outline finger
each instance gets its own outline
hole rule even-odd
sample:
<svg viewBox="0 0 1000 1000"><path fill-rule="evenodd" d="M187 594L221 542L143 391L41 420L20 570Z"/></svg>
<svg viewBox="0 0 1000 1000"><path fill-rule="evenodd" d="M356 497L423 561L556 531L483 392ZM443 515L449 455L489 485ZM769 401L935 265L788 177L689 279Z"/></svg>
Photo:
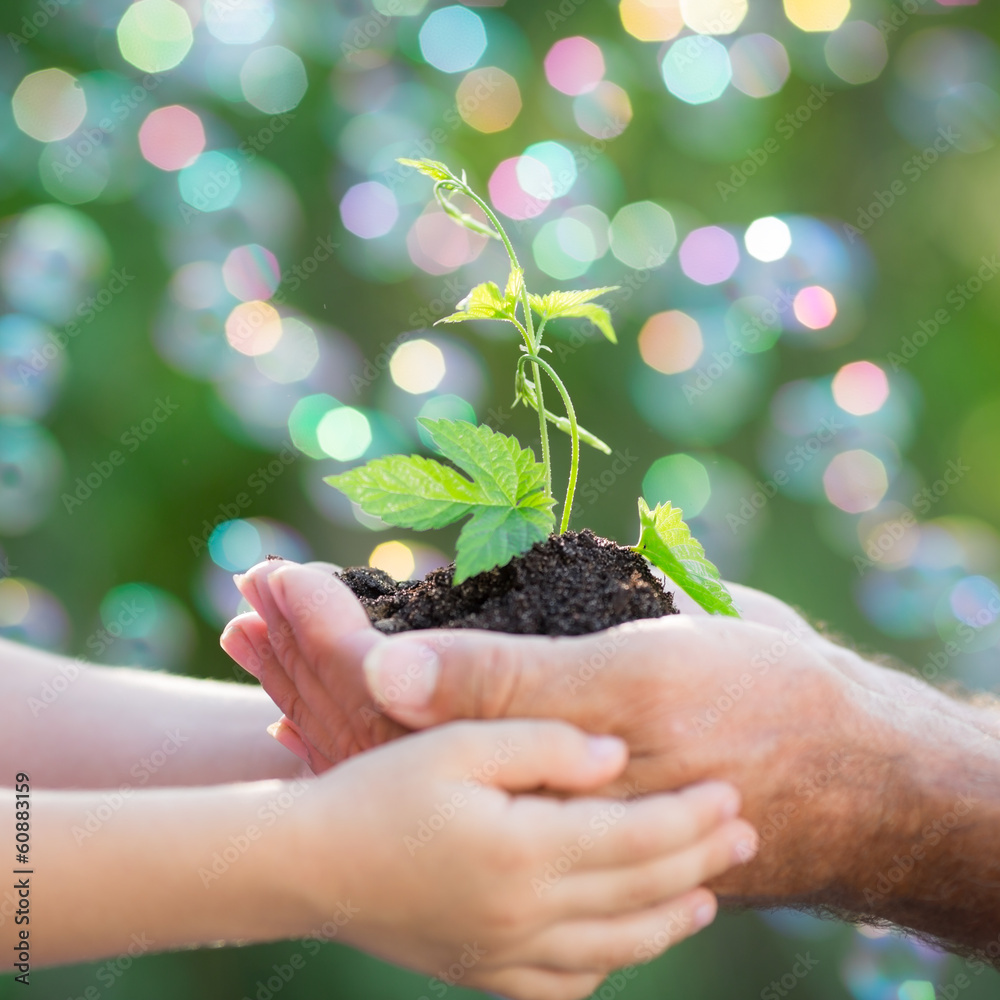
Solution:
<svg viewBox="0 0 1000 1000"><path fill-rule="evenodd" d="M294 722L307 745L317 748L326 760L336 762L356 752L404 734L405 730L378 711L364 683L361 664L365 653L380 637L370 624L369 617L348 587L325 566L302 566L286 563L257 579L258 592L268 594L268 600L262 599L270 639L278 662L295 693L295 712L281 706Z"/></svg>
<svg viewBox="0 0 1000 1000"><path fill-rule="evenodd" d="M613 670L642 644L642 623L631 626L621 626L593 636L554 639L471 630L430 631L378 639L366 656L363 665L368 686L377 704L390 716L415 729L457 718L566 716L568 701L579 707L580 699L566 697L589 684L580 679Z"/></svg>
<svg viewBox="0 0 1000 1000"><path fill-rule="evenodd" d="M258 679L265 691L282 711L290 717L294 714L299 694L279 661L270 642L267 626L256 612L248 612L233 619L227 626L220 639L220 645L238 664Z"/></svg>
<svg viewBox="0 0 1000 1000"><path fill-rule="evenodd" d="M732 820L709 832L694 845L645 863L625 868L582 871L571 869L561 879L555 866L549 867L533 885L537 894L549 895L557 913L565 917L608 917L630 913L662 904L681 895L738 865L747 863L756 853L758 840L753 828L743 820Z"/></svg>
<svg viewBox="0 0 1000 1000"><path fill-rule="evenodd" d="M571 921L563 922L544 932L533 942L525 957L531 963L556 969L605 973L613 969L650 961L674 945L709 925L717 914L717 903L713 893L703 888L697 888L663 904L635 913L611 919Z"/></svg>
<svg viewBox="0 0 1000 1000"><path fill-rule="evenodd" d="M284 564L273 571L258 578L258 586L261 593L267 592L268 599L261 602L269 607L269 614L264 615L270 629L293 638L301 649L323 651L330 650L334 640L351 640L357 637L362 640L356 651L363 653L377 637L366 612L345 583L332 573L316 567ZM342 648L355 649L349 645Z"/></svg>
<svg viewBox="0 0 1000 1000"><path fill-rule="evenodd" d="M311 752L294 723L285 715L280 720L267 727L267 731L277 742L311 766L312 767Z"/></svg>
<svg viewBox="0 0 1000 1000"><path fill-rule="evenodd" d="M514 804L521 811L558 811L556 818L530 824L540 829L549 829L557 852L550 861L553 868L566 867L564 845L576 846L572 867L578 870L629 867L686 849L696 844L711 831L738 814L741 800L735 788L723 782L708 782L673 793L662 793L624 802L616 799L592 798L553 802L530 800Z"/></svg>
<svg viewBox="0 0 1000 1000"><path fill-rule="evenodd" d="M603 977L593 973L577 973L554 971L549 969L525 967L510 967L497 970L484 971L475 976L475 981L466 984L476 989L489 992L496 997L512 1000L582 1000L592 994L600 984Z"/></svg>
<svg viewBox="0 0 1000 1000"><path fill-rule="evenodd" d="M477 723L453 723L423 735L424 745L443 767L445 774L458 778L472 777L478 783L510 792L532 791L546 789L578 793L595 790L611 781L624 770L628 759L627 749L622 739L606 736L591 736L568 724L554 721L503 720Z"/></svg>
<svg viewBox="0 0 1000 1000"><path fill-rule="evenodd" d="M235 574L233 578L238 590L256 612L266 619L275 610L270 593L265 584L267 577L283 565L294 565L283 559L266 559L256 564L242 574Z"/></svg>

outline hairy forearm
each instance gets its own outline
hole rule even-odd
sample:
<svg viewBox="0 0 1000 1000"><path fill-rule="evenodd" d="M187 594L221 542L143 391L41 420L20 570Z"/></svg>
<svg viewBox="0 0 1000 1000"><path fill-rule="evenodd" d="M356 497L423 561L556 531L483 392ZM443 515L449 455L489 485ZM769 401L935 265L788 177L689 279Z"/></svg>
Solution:
<svg viewBox="0 0 1000 1000"><path fill-rule="evenodd" d="M885 811L874 833L869 857L860 854L846 882L857 912L885 919L945 942L958 950L981 953L995 963L1000 955L1000 853L997 849L997 834L1000 829L1000 743L988 733L995 730L991 713L946 698L935 706L898 707L884 701L882 708L888 742L894 757L883 799Z"/></svg>
<svg viewBox="0 0 1000 1000"><path fill-rule="evenodd" d="M15 944L28 935L30 964L36 967L219 942L264 941L303 934L301 881L294 866L297 844L293 814L305 783L270 781L203 789L157 789L123 797L100 792L31 792L31 840L26 874L12 876L23 881L25 892L7 890L0 904L4 968L11 969ZM4 829L13 830L12 794L4 791Z"/></svg>
<svg viewBox="0 0 1000 1000"><path fill-rule="evenodd" d="M28 772L35 788L104 788L126 784L132 789L292 777L301 770L301 762L267 735L266 727L277 719L278 711L260 688L121 668L98 667L0 640L0 785L10 783L16 770Z"/></svg>
<svg viewBox="0 0 1000 1000"><path fill-rule="evenodd" d="M816 873L814 880L800 881L790 896L739 900L744 905L789 905L825 910L853 919L887 921L943 943L954 951L976 954L1000 966L1000 853L996 846L1000 826L1000 742L995 738L997 715L990 709L949 698L937 689L868 663L856 676L851 691L846 743L829 748L833 763L820 782L808 777L789 793L800 806L794 833L802 843L784 845L785 866Z"/></svg>

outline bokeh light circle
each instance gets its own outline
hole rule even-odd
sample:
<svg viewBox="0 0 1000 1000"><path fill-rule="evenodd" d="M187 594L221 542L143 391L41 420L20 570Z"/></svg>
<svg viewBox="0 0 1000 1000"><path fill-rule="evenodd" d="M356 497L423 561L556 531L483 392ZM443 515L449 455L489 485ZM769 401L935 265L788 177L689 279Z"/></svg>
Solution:
<svg viewBox="0 0 1000 1000"><path fill-rule="evenodd" d="M122 57L137 68L150 73L158 73L174 68L185 58L193 43L193 31L189 15L182 6L170 0L139 0L127 7L117 27L117 38Z"/></svg>
<svg viewBox="0 0 1000 1000"><path fill-rule="evenodd" d="M138 138L142 155L148 162L164 171L176 171L191 165L205 149L206 137L203 124L198 114L179 104L156 109L147 116L140 127Z"/></svg>
<svg viewBox="0 0 1000 1000"><path fill-rule="evenodd" d="M319 445L327 456L340 461L353 461L362 457L372 443L372 431L370 423L366 416L360 411L351 407L343 406L327 412L317 426L316 434Z"/></svg>
<svg viewBox="0 0 1000 1000"><path fill-rule="evenodd" d="M628 33L642 41L666 41L675 38L683 28L684 24L680 8L680 0L620 0L619 13L623 26Z"/></svg>
<svg viewBox="0 0 1000 1000"><path fill-rule="evenodd" d="M490 199L495 209L510 218L517 220L532 218L542 213L551 201L551 194L547 194L535 179L536 173L543 169L546 176L549 172L539 161L533 160L524 166L520 164L521 156L504 160L496 167L488 183ZM530 178L537 193L533 194L525 190L521 183L521 176Z"/></svg>
<svg viewBox="0 0 1000 1000"><path fill-rule="evenodd" d="M304 63L296 53L281 45L272 45L255 50L248 55L240 71L240 83L244 98L257 109L268 114L278 114L290 111L300 103L306 92L308 84Z"/></svg>
<svg viewBox="0 0 1000 1000"><path fill-rule="evenodd" d="M643 478L642 491L644 499L650 507L662 502L670 502L673 506L682 508L685 519L696 517L703 511L711 496L711 487L707 469L699 460L685 453L678 453L660 458L653 462Z"/></svg>
<svg viewBox="0 0 1000 1000"><path fill-rule="evenodd" d="M728 35L734 33L742 23L748 12L748 0L680 0L680 9L685 24L693 31L702 35Z"/></svg>
<svg viewBox="0 0 1000 1000"><path fill-rule="evenodd" d="M689 278L702 285L713 285L727 280L732 276L739 264L740 258L739 249L735 238L728 231L716 226L710 226L694 230L684 239L679 252L680 263L683 271Z"/></svg>
<svg viewBox="0 0 1000 1000"><path fill-rule="evenodd" d="M258 244L247 244L233 249L227 256L222 267L222 276L226 289L236 298L244 302L252 300L269 298L277 289L280 282L280 270L277 259L271 251Z"/></svg>
<svg viewBox="0 0 1000 1000"><path fill-rule="evenodd" d="M574 36L558 40L550 49L544 58L544 70L549 84L557 90L572 97L593 91L605 76L605 64L603 54L599 46L589 39L581 36Z"/></svg>
<svg viewBox="0 0 1000 1000"><path fill-rule="evenodd" d="M227 208L234 202L242 187L240 167L236 160L221 151L212 150L202 153L193 163L178 172L178 188L184 203L201 212L213 212Z"/></svg>
<svg viewBox="0 0 1000 1000"><path fill-rule="evenodd" d="M793 311L796 318L802 325L812 330L824 329L832 324L837 314L837 306L836 301L832 293L824 287L816 285L806 287L798 292L793 301Z"/></svg>
<svg viewBox="0 0 1000 1000"><path fill-rule="evenodd" d="M620 85L604 79L594 90L575 98L573 104L573 115L577 124L583 131L597 139L606 140L616 137L621 134L632 120L633 110L628 93Z"/></svg>
<svg viewBox="0 0 1000 1000"><path fill-rule="evenodd" d="M823 472L823 486L828 500L843 511L854 514L872 510L880 503L888 490L888 477L885 465L881 459L865 449L851 449L835 455Z"/></svg>
<svg viewBox="0 0 1000 1000"><path fill-rule="evenodd" d="M420 50L426 62L442 72L453 73L467 71L477 64L486 50L487 38L482 19L473 11L461 5L451 5L434 11L427 17L420 29L418 38Z"/></svg>
<svg viewBox="0 0 1000 1000"><path fill-rule="evenodd" d="M387 541L376 546L369 558L369 566L382 570L396 580L409 580L415 572L416 562L413 551L409 546L400 541Z"/></svg>
<svg viewBox="0 0 1000 1000"><path fill-rule="evenodd" d="M272 0L206 0L204 7L204 24L213 37L225 44L234 45L245 45L252 44L262 39L270 29L274 21L275 14Z"/></svg>
<svg viewBox="0 0 1000 1000"><path fill-rule="evenodd" d="M880 410L890 395L890 388L886 372L877 365L867 361L858 361L842 366L833 378L832 389L834 400L841 409L850 414L857 416L870 415Z"/></svg>
<svg viewBox="0 0 1000 1000"><path fill-rule="evenodd" d="M792 243L791 230L785 222L772 216L757 219L749 226L745 234L744 241L748 254L763 262L771 262L782 259L788 252Z"/></svg>
<svg viewBox="0 0 1000 1000"><path fill-rule="evenodd" d="M446 373L445 355L437 345L423 338L418 338L403 343L394 351L389 364L391 378L398 387L409 393L417 395L431 392L439 386Z"/></svg>
<svg viewBox="0 0 1000 1000"><path fill-rule="evenodd" d="M726 89L732 77L732 67L726 47L711 37L700 35L683 37L672 44L662 59L661 68L663 78L669 92L679 99L690 104L704 104L718 99Z"/></svg>
<svg viewBox="0 0 1000 1000"><path fill-rule="evenodd" d="M610 247L615 257L623 263L637 270L652 269L663 265L676 247L677 239L676 227L670 212L654 202L642 201L623 206L615 215L610 225Z"/></svg>
<svg viewBox="0 0 1000 1000"><path fill-rule="evenodd" d="M888 62L889 54L885 37L875 25L860 20L845 23L828 37L823 49L829 68L847 83L858 85L873 81L880 75Z"/></svg>
<svg viewBox="0 0 1000 1000"><path fill-rule="evenodd" d="M704 347L700 326L694 318L679 310L671 310L654 314L643 324L638 337L639 352L644 362L652 368L664 374L675 374L689 370L694 367L701 355Z"/></svg>
<svg viewBox="0 0 1000 1000"><path fill-rule="evenodd" d="M771 96L779 92L790 75L790 62L788 54L783 44L768 34L756 33L742 36L729 47L729 56L732 68L732 82L734 87L750 97L761 98Z"/></svg>
<svg viewBox="0 0 1000 1000"><path fill-rule="evenodd" d="M494 133L507 129L514 123L522 109L522 99L516 79L510 74L493 66L470 70L463 78L456 91L456 106L461 119L479 132Z"/></svg>
<svg viewBox="0 0 1000 1000"><path fill-rule="evenodd" d="M48 143L65 138L73 133L82 123L87 111L86 96L76 77L59 68L49 68L30 73L21 80L13 95L11 103L15 122L24 133L39 141Z"/></svg>
<svg viewBox="0 0 1000 1000"><path fill-rule="evenodd" d="M255 356L269 352L275 348L282 336L282 319L273 305L263 301L246 301L233 308L225 322L226 339L234 349L248 356Z"/></svg>
<svg viewBox="0 0 1000 1000"><path fill-rule="evenodd" d="M343 224L349 231L364 239L373 239L384 235L392 230L399 218L399 210L395 195L389 188L379 182L369 181L356 184L347 190L340 202L339 209Z"/></svg>
<svg viewBox="0 0 1000 1000"><path fill-rule="evenodd" d="M850 11L850 0L783 0L784 10L787 17L797 28L808 32L831 32L840 27Z"/></svg>

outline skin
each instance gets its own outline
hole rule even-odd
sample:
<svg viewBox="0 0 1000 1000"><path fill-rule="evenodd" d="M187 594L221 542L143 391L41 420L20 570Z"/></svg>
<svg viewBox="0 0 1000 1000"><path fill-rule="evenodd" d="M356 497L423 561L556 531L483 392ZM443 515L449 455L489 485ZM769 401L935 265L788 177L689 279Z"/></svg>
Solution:
<svg viewBox="0 0 1000 1000"><path fill-rule="evenodd" d="M0 643L0 756L8 782L30 785L27 810L12 788L0 793L4 830L27 821L30 834L23 893L16 874L0 896L0 937L5 969L22 974L16 947L27 931L31 967L190 947L306 938L335 939L437 977L460 968L462 983L516 998L575 998L590 994L610 968L647 960L712 921L716 897L699 886L755 852L755 833L738 815L739 793L720 781L622 803L593 793L619 779L629 759L623 740L590 735L564 722L532 720L456 722L388 744L316 777L262 729L274 706L261 690L116 668L105 670L5 642ZM315 955L313 941L304 941L300 954Z"/></svg>
<svg viewBox="0 0 1000 1000"><path fill-rule="evenodd" d="M318 770L410 728L425 728L453 718L561 717L591 732L617 734L630 744L630 767L607 791L662 791L709 779L730 781L743 793L745 815L761 833L757 860L710 883L724 903L746 906L796 906L872 921L889 921L996 964L1000 952L1000 870L993 835L1000 817L1000 717L991 705L960 702L908 675L879 665L825 638L788 606L768 595L732 585L743 619L707 616L679 594L682 615L627 625L589 637L549 639L460 630L413 632L387 638L373 630L352 594L325 570L272 562L255 568L237 582L257 612L233 621L222 643L262 684L286 715L274 733Z"/></svg>

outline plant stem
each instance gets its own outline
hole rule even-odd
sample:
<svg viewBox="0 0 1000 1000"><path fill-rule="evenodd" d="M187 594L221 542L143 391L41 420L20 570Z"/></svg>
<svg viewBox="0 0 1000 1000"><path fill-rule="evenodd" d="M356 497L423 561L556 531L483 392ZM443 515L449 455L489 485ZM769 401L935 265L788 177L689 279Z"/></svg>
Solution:
<svg viewBox="0 0 1000 1000"><path fill-rule="evenodd" d="M531 361L536 371L540 366L551 378L562 398L570 424L572 449L570 474L564 503L560 529L560 533L564 533L568 528L574 498L579 466L579 430L574 406L564 384L550 364L539 357L526 355L518 362ZM544 410L539 410L542 414L544 419Z"/></svg>
<svg viewBox="0 0 1000 1000"><path fill-rule="evenodd" d="M552 486L551 460L547 422L545 417L544 400L537 355L538 343L535 336L529 296L523 279L521 285L521 301L524 314L525 339L532 361L535 390L538 407L542 460L545 471L545 487L547 496L553 497ZM462 185L461 189L484 213L499 235L507 251L512 267L521 269L515 250L501 223L488 204L466 185Z"/></svg>

